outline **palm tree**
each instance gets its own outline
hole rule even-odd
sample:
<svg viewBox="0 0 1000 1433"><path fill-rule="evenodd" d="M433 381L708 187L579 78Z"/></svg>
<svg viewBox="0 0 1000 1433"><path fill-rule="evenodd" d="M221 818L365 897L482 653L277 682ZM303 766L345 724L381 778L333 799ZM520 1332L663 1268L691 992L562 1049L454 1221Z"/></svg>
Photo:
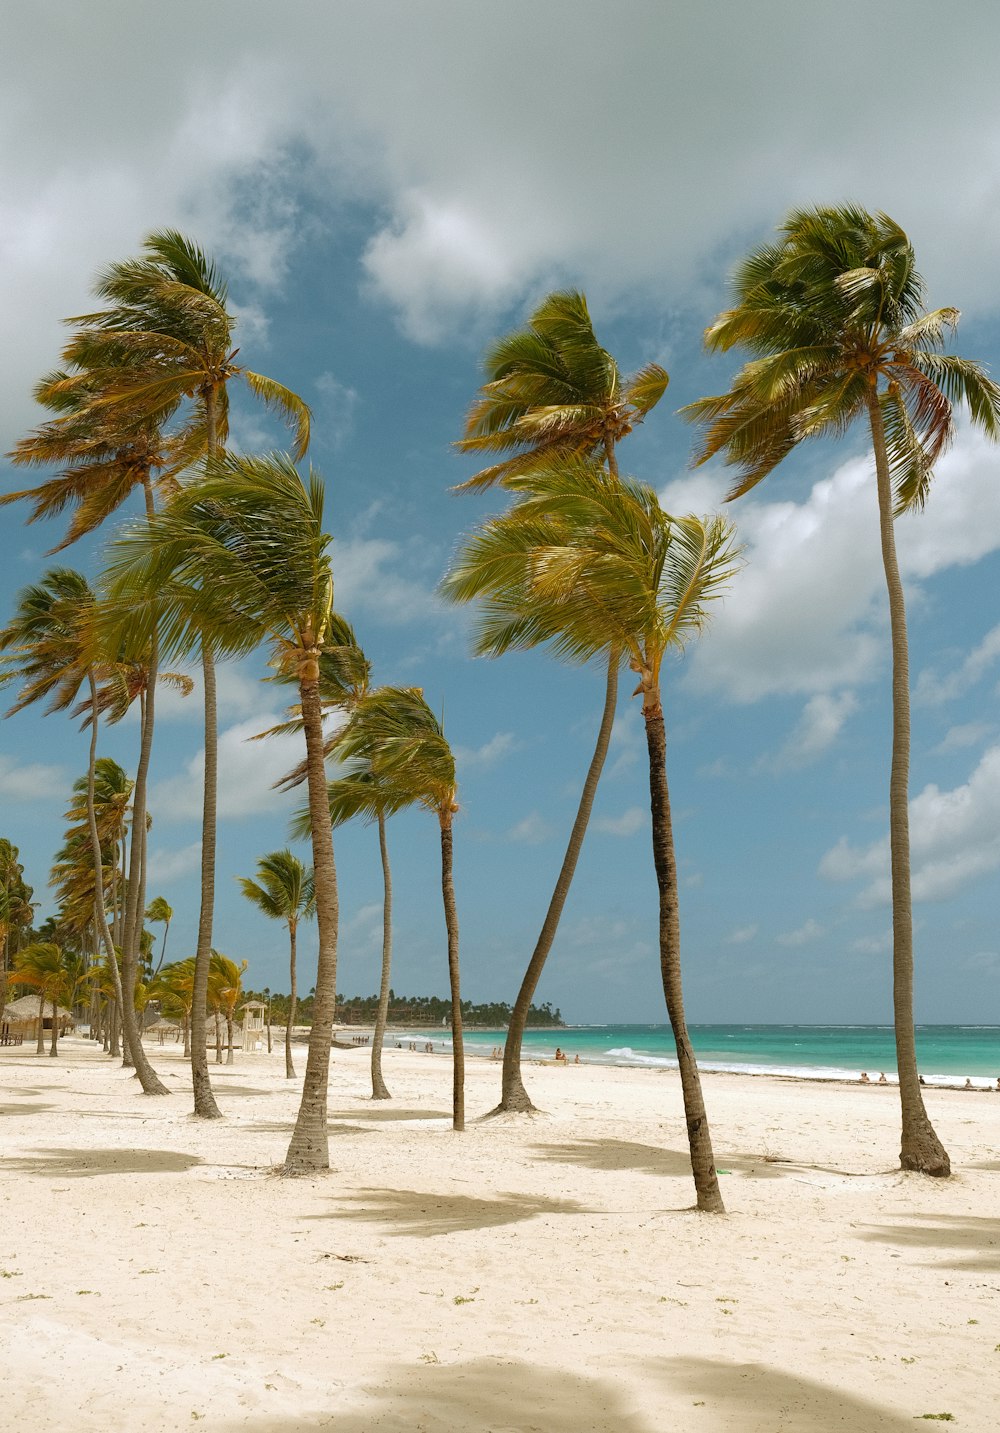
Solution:
<svg viewBox="0 0 1000 1433"><path fill-rule="evenodd" d="M507 516L492 521L470 544L454 575L467 596L482 595L477 649L497 653L550 641L560 655L579 662L609 648L625 653L638 677L649 751L653 854L658 889L661 975L678 1058L698 1209L723 1211L696 1061L687 1031L682 994L677 876L665 760L665 734L660 689L664 656L702 628L708 607L734 571L733 529L720 519L674 518L664 513L650 487L622 480L612 484L594 460L566 458L548 470L537 470L523 480L525 495Z"/></svg>
<svg viewBox="0 0 1000 1433"><path fill-rule="evenodd" d="M525 326L500 340L487 355L484 366L487 378L467 418L464 438L455 445L462 451L511 455L474 475L462 488L483 488L498 482L506 486L568 456L603 456L611 479L618 480L617 443L643 420L664 394L670 378L662 367L651 363L629 378L623 378L612 355L598 344L584 295L574 292L549 294ZM501 1099L495 1112L530 1111L534 1108L524 1087L521 1069L523 1036L529 1010L555 936L575 872L609 746L616 708L621 654L609 646L604 704L596 743L563 860L543 924L512 1009L503 1055ZM461 583L448 578L443 585L445 596L466 601Z"/></svg>
<svg viewBox="0 0 1000 1433"><path fill-rule="evenodd" d="M162 967L150 983L150 995L161 1000L161 1009L166 1016L177 1016L181 1019L184 1044L183 1054L185 1058L190 1057L191 1024L194 978L194 960L190 958L180 962L175 962Z"/></svg>
<svg viewBox="0 0 1000 1433"><path fill-rule="evenodd" d="M941 351L960 314L952 307L924 313L924 287L908 237L890 217L848 206L793 211L782 226L778 242L756 249L741 263L734 280L735 305L717 318L705 333L710 350L746 349L752 357L736 375L727 393L690 404L684 414L704 427L697 462L721 453L741 473L728 498L748 493L805 438L841 434L857 419L867 422L874 454L878 513L891 627L893 732L889 803L893 939L893 1002L901 1108L901 1167L939 1176L950 1174L950 1160L925 1111L919 1082L913 1020L913 954L908 801L910 724L907 632L904 596L896 555L893 520L901 513L921 509L928 497L933 464L953 438L952 404L964 402L974 423L993 439L1000 437L1000 389L977 363Z"/></svg>
<svg viewBox="0 0 1000 1433"><path fill-rule="evenodd" d="M15 937L14 954L17 949L20 932L31 925L35 908L32 902L33 889L23 881L24 869L19 858L19 850L7 838L0 838L0 1022L6 1003L8 975L12 953L11 936Z"/></svg>
<svg viewBox="0 0 1000 1433"><path fill-rule="evenodd" d="M49 375L38 396L52 408L63 406L71 411L26 442L17 459L30 462L62 457L67 433L88 445L86 456L67 477L66 497L40 490L18 495L35 497L37 517L74 501L80 506L72 531L111 509L94 487L94 473L85 474L90 487L81 487L81 468L102 458L105 450L95 439L112 419L127 418L127 436L133 442L187 403L189 419L158 459L172 490L176 473L202 455L214 457L228 437L229 382L241 377L256 397L288 418L294 426L297 456L304 452L309 440L309 410L299 397L280 384L237 363L233 339L235 320L229 310L226 286L214 264L198 246L174 230L149 235L140 258L111 265L99 279L96 292L110 307L70 321L80 325L64 352L68 373ZM205 716L205 759L202 846L202 895L197 946L192 1069L196 1115L209 1118L219 1117L209 1078L202 1028L214 906L217 763L216 679L211 649L202 648ZM144 723L149 725L149 743L143 742L137 779L137 804L144 816L145 770L154 717L151 686ZM125 933L126 953L136 946L141 921L138 888L130 894ZM146 490L147 514L154 507L147 471ZM150 633L155 676L156 631ZM146 838L144 828L132 833L139 844ZM115 489L127 489L124 475Z"/></svg>
<svg viewBox="0 0 1000 1433"><path fill-rule="evenodd" d="M205 480L184 489L145 529L137 528L113 546L110 577L121 621L142 627L158 621L165 650L190 651L205 639L216 652L242 656L264 641L270 643L274 668L297 679L307 755L319 947L315 1007L301 1105L284 1167L290 1175L328 1169L327 1088L336 984L338 900L324 762L324 738L319 687L320 660L327 641L334 604L328 536L323 530L324 487L317 473L305 485L288 455L254 456L226 455L206 464Z"/></svg>
<svg viewBox="0 0 1000 1433"><path fill-rule="evenodd" d="M44 1054L44 1037L43 1026L45 1001L50 1001L52 1009L50 1056L58 1056L58 1002L67 996L67 973L62 948L53 942L33 942L19 952L14 964L14 982L36 988L39 993L39 1007L36 1054Z"/></svg>
<svg viewBox="0 0 1000 1433"><path fill-rule="evenodd" d="M0 682L21 682L20 693L8 716L39 700L50 699L45 713L72 707L85 681L90 694L83 706L91 726L87 806L94 873L104 870L94 802L98 716L97 677L104 659L95 631L97 616L95 598L85 578L73 569L49 569L40 582L21 591L15 616L0 634ZM142 1048L131 1000L131 971L126 938L124 988L116 993L122 1014L127 1049L145 1094L167 1094L168 1090L157 1077ZM117 981L118 968L103 901L103 879L95 879L94 892L97 921L109 965ZM135 862L130 868L136 882L141 875ZM145 730L142 739L148 766L148 747Z"/></svg>
<svg viewBox="0 0 1000 1433"><path fill-rule="evenodd" d="M453 1053L453 1129L464 1130L464 1067L459 968L459 932L453 880L453 820L458 808L454 757L441 727L418 689L385 687L375 689L358 703L347 726L338 735L334 751L347 768L344 778L330 787L330 810L337 821L360 813L374 820L410 805L420 805L436 815L440 828L443 900L447 938Z"/></svg>
<svg viewBox="0 0 1000 1433"><path fill-rule="evenodd" d="M174 912L164 897L158 896L151 901L145 911L145 919L155 923L164 923L164 931L159 959L153 973L154 977L158 974L163 964L169 928Z"/></svg>
<svg viewBox="0 0 1000 1433"><path fill-rule="evenodd" d="M257 861L258 880L239 878L243 894L268 917L284 921L288 930L290 947L290 996L286 1028L285 1051L286 1078L295 1078L291 1047L297 998L296 961L297 928L300 919L312 917L315 909L315 893L312 873L289 849L269 853Z"/></svg>

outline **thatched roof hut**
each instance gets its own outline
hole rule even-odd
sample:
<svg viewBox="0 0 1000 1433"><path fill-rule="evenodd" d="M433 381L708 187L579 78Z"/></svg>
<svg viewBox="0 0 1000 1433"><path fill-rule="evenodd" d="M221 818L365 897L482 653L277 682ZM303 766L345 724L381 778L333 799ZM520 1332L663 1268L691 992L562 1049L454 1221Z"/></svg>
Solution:
<svg viewBox="0 0 1000 1433"><path fill-rule="evenodd" d="M19 1030L25 1038L36 1037L38 1032L39 998L38 994L28 994L6 1003L3 1014L3 1025ZM71 1011L57 1006L57 1025L60 1035L77 1024ZM52 1016L51 1003L46 1000L42 1022L42 1030L52 1030Z"/></svg>

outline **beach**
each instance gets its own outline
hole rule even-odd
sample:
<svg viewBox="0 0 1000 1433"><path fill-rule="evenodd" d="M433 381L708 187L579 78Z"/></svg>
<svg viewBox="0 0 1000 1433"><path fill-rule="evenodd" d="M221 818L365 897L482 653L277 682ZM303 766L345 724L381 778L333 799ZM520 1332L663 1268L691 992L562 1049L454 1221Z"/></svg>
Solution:
<svg viewBox="0 0 1000 1433"><path fill-rule="evenodd" d="M450 1130L450 1060L388 1043L383 1061L392 1101L369 1100L369 1047L334 1050L330 1084L330 1174L296 1181L277 1177L297 1108L306 1050L295 1049L299 1080L285 1081L283 1047L210 1068L223 1120L202 1123L190 1115L190 1074L178 1047L148 1047L171 1097L145 1098L132 1076L82 1037L66 1037L55 1060L21 1047L0 1050L0 1386L6 1423L24 1429L174 1430L196 1424L212 1430L489 1430L493 1433L643 1433L695 1429L711 1433L903 1433L926 1415L949 1413L961 1429L995 1427L994 1393L1000 1373L1000 1093L930 1088L928 1110L951 1155L955 1176L943 1182L898 1171L898 1093L894 1087L706 1073L703 1081L728 1216L695 1215L678 1080L674 1071L526 1062L525 1083L542 1114L479 1120L496 1101L500 1072L489 1059L467 1064L467 1133Z"/></svg>

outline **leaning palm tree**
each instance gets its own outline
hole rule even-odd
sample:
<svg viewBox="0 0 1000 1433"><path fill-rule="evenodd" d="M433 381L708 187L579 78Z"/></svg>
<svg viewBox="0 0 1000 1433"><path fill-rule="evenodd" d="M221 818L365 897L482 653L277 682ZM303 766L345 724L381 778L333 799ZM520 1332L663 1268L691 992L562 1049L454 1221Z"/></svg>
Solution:
<svg viewBox="0 0 1000 1433"><path fill-rule="evenodd" d="M440 828L442 887L447 941L453 1052L453 1129L464 1130L464 1067L459 966L459 932L453 878L453 819L458 810L455 763L448 741L419 689L386 687L375 689L358 703L347 726L338 735L333 751L346 768L343 779L330 785L330 809L336 821L361 814L374 821L406 806L419 805L436 815Z"/></svg>
<svg viewBox="0 0 1000 1433"><path fill-rule="evenodd" d="M262 643L270 644L274 668L297 679L307 757L319 947L314 1014L301 1105L286 1160L286 1173L301 1174L328 1168L327 1089L336 984L338 898L326 782L319 673L334 606L328 535L323 530L324 485L316 473L305 484L289 456L275 453L269 456L226 456L207 463L205 479L184 489L146 528L136 527L112 547L109 575L118 622L141 628L158 624L165 651L190 652L207 641L215 652L243 656Z"/></svg>
<svg viewBox="0 0 1000 1433"><path fill-rule="evenodd" d="M101 400L160 419L186 403L188 416L183 443L188 461L193 453L213 461L227 441L229 430L229 384L241 378L255 396L288 420L294 428L296 457L302 457L309 442L310 411L304 401L282 385L237 363L233 338L236 321L228 306L227 287L218 269L200 247L176 231L164 230L148 236L140 258L111 265L97 283L97 293L110 307L74 320L81 326L63 356L82 372L120 370L119 381ZM204 641L201 648L205 711L205 758L201 861L201 905L197 940L192 1065L195 1114L209 1119L220 1116L209 1081L203 1026L214 911L218 753L216 683L213 650Z"/></svg>
<svg viewBox="0 0 1000 1433"><path fill-rule="evenodd" d="M297 932L299 920L311 918L315 910L315 892L312 872L288 849L270 853L259 859L257 865L258 879L238 878L243 894L267 917L285 922L288 931L290 954L290 995L286 1026L285 1049L286 1078L295 1078L291 1047L297 1000Z"/></svg>
<svg viewBox="0 0 1000 1433"><path fill-rule="evenodd" d="M67 975L63 952L59 945L52 942L33 942L19 952L14 964L14 983L31 986L39 992L39 1004L36 1054L44 1054L44 1009L46 1001L51 1002L52 1014L50 1056L58 1056L58 1002L67 996Z"/></svg>
<svg viewBox="0 0 1000 1433"><path fill-rule="evenodd" d="M652 488L631 482L610 483L594 460L569 459L523 479L526 494L507 516L494 520L473 540L453 579L465 597L481 596L477 646L481 651L498 653L548 642L565 658L581 662L610 647L625 654L638 680L648 744L654 866L658 889L661 976L678 1059L698 1209L723 1211L696 1061L687 1030L682 993L677 875L665 759L665 734L661 697L661 670L665 657L703 627L708 607L734 572L733 529L720 519L673 518L663 512Z"/></svg>
<svg viewBox="0 0 1000 1433"><path fill-rule="evenodd" d="M90 693L81 708L88 713L91 732L87 794L88 823L95 876L104 868L95 808L95 780L98 725L98 674L108 664L103 654L117 649L103 647L96 634L97 604L85 577L70 569L51 569L40 581L21 592L15 617L0 633L0 651L4 652L0 682L20 681L21 692L8 716L39 700L50 699L46 712L71 708L85 682ZM115 992L122 1014L127 1051L145 1094L168 1094L167 1089L158 1078L142 1048L130 995L134 962L130 965L126 940L124 986ZM98 875L93 886L98 927L110 969L118 980L118 967L104 905L104 879ZM143 748L148 762L147 732L143 732ZM137 865L133 872L137 884L140 876Z"/></svg>
<svg viewBox="0 0 1000 1433"><path fill-rule="evenodd" d="M163 964L168 934L174 911L164 897L158 896L151 901L145 911L145 919L152 922L164 924L164 929L159 958L153 973L153 978L157 975Z"/></svg>
<svg viewBox="0 0 1000 1433"><path fill-rule="evenodd" d="M697 462L720 454L742 474L728 495L731 500L752 490L805 438L841 434L858 419L868 425L874 456L878 515L889 608L892 654L892 749L889 802L892 909L894 1022L901 1105L901 1167L939 1176L950 1174L950 1160L926 1113L919 1084L913 1018L913 952L908 799L910 729L908 659L905 605L895 548L893 517L922 508L929 494L933 464L953 438L953 403L964 403L974 423L993 439L1000 437L1000 389L976 362L941 351L960 314L952 307L924 313L924 287L908 237L890 217L846 206L791 212L777 242L756 249L741 263L734 280L735 304L708 327L705 344L712 350L745 349L751 356L726 393L690 404L684 414L704 427Z"/></svg>
<svg viewBox="0 0 1000 1433"><path fill-rule="evenodd" d="M623 378L613 357L597 341L584 295L574 292L549 294L525 326L501 339L485 357L486 380L468 415L464 437L455 445L462 451L509 455L475 475L460 487L477 489L528 477L533 470L572 456L604 457L610 479L618 480L617 445L658 403L670 381L664 368L651 363L629 378ZM556 933L575 872L607 754L616 711L621 654L609 646L604 701L597 739L563 860L543 924L512 1009L503 1055L501 1095L496 1112L533 1110L521 1073L522 1044L528 1013ZM446 578L445 595L464 601L459 587Z"/></svg>

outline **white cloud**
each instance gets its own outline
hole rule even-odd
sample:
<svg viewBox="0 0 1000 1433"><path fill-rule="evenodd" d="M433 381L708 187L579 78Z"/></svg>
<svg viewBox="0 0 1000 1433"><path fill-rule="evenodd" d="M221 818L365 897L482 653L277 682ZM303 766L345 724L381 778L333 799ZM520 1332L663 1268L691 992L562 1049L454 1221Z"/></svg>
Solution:
<svg viewBox="0 0 1000 1433"><path fill-rule="evenodd" d="M636 764L645 751L646 746L644 730L640 709L633 703L617 713L614 720L609 747L609 765L605 774L606 781L612 781Z"/></svg>
<svg viewBox="0 0 1000 1433"><path fill-rule="evenodd" d="M500 732L479 748L454 747L453 752L458 770L460 774L472 768L485 769L491 768L512 752L518 749L520 744L513 734L508 732Z"/></svg>
<svg viewBox="0 0 1000 1433"><path fill-rule="evenodd" d="M8 757L0 756L0 794L14 801L41 799L56 796L69 797L69 789L65 772L62 768L40 763L23 763Z"/></svg>
<svg viewBox="0 0 1000 1433"><path fill-rule="evenodd" d="M725 938L725 943L736 945L744 944L748 943L754 939L758 931L758 926L755 922L747 925L735 928Z"/></svg>
<svg viewBox="0 0 1000 1433"><path fill-rule="evenodd" d="M334 576L337 608L354 619L356 613L363 613L391 625L401 625L454 616L453 611L437 598L433 591L433 582L424 583L410 573L414 567L426 567L427 552L424 543L413 554L400 542L379 538L354 537L335 541L333 551Z"/></svg>
<svg viewBox="0 0 1000 1433"><path fill-rule="evenodd" d="M318 401L313 404L313 426L332 447L340 447L353 430L359 395L354 388L340 381L331 372L323 372L315 381L314 385L319 395Z"/></svg>
<svg viewBox="0 0 1000 1433"><path fill-rule="evenodd" d="M940 676L928 669L921 672L914 691L914 702L926 705L938 705L962 696L982 679L994 662L1000 660L1000 623L988 632L984 638L966 657L956 669L944 676Z"/></svg>
<svg viewBox="0 0 1000 1433"><path fill-rule="evenodd" d="M813 919L809 917L803 925L791 931L778 935L776 939L778 943L786 947L795 948L803 946L816 940L824 934L823 928Z"/></svg>
<svg viewBox="0 0 1000 1433"><path fill-rule="evenodd" d="M984 755L966 783L946 792L931 783L910 802L912 894L914 901L945 900L980 877L1000 869L1000 826L996 817L1000 807L1000 745L993 746ZM869 907L890 902L888 836L859 849L843 838L822 857L819 873L833 881L863 882L859 903Z"/></svg>
<svg viewBox="0 0 1000 1433"><path fill-rule="evenodd" d="M995 724L977 721L961 724L951 727L934 750L942 754L978 745L996 731Z"/></svg>
<svg viewBox="0 0 1000 1433"><path fill-rule="evenodd" d="M751 702L773 693L813 695L844 691L874 678L888 662L889 648L873 474L869 457L843 461L830 476L815 483L804 502L774 501L763 494L779 491L780 472L753 496L727 508L745 546L746 563L723 603L717 605L706 633L691 649L686 680L703 693L721 693L739 702ZM895 524L900 561L912 605L918 594L913 581L974 560L1000 548L1000 450L966 428L939 464L926 513L905 516ZM668 485L661 496L669 511L683 512L694 494L702 507L718 506L729 480L718 472L710 484L703 474L695 490L688 478ZM992 659L991 635L977 660L981 665Z"/></svg>
<svg viewBox="0 0 1000 1433"><path fill-rule="evenodd" d="M650 818L649 811L639 807L631 807L619 816L597 818L592 822L593 830L618 837L630 837L649 825Z"/></svg>
<svg viewBox="0 0 1000 1433"><path fill-rule="evenodd" d="M817 759L833 745L847 720L858 709L858 700L851 691L835 694L819 693L805 704L800 720L784 745L774 758L765 763L775 769L799 768Z"/></svg>
<svg viewBox="0 0 1000 1433"><path fill-rule="evenodd" d="M201 842L197 841L173 850L158 849L151 838L148 880L150 887L169 884L200 869L201 853Z"/></svg>
<svg viewBox="0 0 1000 1433"><path fill-rule="evenodd" d="M883 935L875 937L860 937L854 940L851 945L852 950L861 954L878 955L888 952L892 949L892 931L887 931Z"/></svg>
<svg viewBox="0 0 1000 1433"><path fill-rule="evenodd" d="M302 792L282 793L272 789L273 783L304 759L304 742L300 734L271 737L262 741L252 741L253 736L284 720L280 714L262 713L224 729L219 734L219 758L218 812L220 819L232 819L267 811L286 814L294 803L304 801ZM188 820L201 818L204 771L204 748L185 764L181 774L158 781L151 790L149 805L153 816L166 820Z"/></svg>
<svg viewBox="0 0 1000 1433"><path fill-rule="evenodd" d="M533 811L510 829L507 834L510 841L533 845L540 844L551 838L554 833L554 829L537 811Z"/></svg>

